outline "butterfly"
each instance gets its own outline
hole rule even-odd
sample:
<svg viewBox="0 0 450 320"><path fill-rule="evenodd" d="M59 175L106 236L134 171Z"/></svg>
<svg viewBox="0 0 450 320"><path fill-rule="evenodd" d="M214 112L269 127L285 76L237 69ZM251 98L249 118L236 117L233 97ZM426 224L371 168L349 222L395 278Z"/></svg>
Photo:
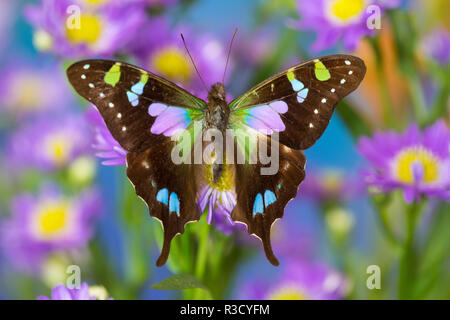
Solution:
<svg viewBox="0 0 450 320"><path fill-rule="evenodd" d="M269 78L229 103L226 99L225 89L222 83L215 83L209 91L206 102L171 82L150 72L120 61L98 60L85 60L74 63L67 70L68 79L78 93L97 107L112 135L127 152L127 175L139 197L147 203L151 216L161 221L164 231L164 239L161 253L156 263L158 267L164 265L168 258L172 239L178 234L182 234L187 223L199 220L203 210L208 209L209 216L214 206L221 206L229 212L232 221L246 224L248 233L260 238L267 258L274 265L280 264L272 251L270 235L272 223L281 217L288 202L296 196L300 184L305 176L305 157L302 150L311 147L324 132L339 101L357 88L364 76L366 69L363 61L357 57L349 55L331 55L314 59L298 64ZM196 139L210 128L223 132L227 130L235 133L236 154L243 154L244 161L214 161L209 164L192 162L174 163L172 153L184 133L193 133L194 137L185 140L183 144L192 154L182 154L185 159L192 156ZM249 161L251 155L256 153L261 142L271 146L276 144L278 155L278 170L272 174L262 174L262 170L269 165L259 159ZM200 133L195 134L195 124L200 124ZM247 134L252 142L241 136Z"/></svg>

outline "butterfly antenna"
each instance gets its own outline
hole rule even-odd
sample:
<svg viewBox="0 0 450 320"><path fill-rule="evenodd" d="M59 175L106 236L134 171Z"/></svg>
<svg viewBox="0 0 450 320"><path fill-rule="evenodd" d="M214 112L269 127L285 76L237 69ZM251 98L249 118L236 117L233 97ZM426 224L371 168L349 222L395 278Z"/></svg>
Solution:
<svg viewBox="0 0 450 320"><path fill-rule="evenodd" d="M224 72L223 74L222 83L224 83L224 81L226 73L228 67L229 61L230 56L233 42L236 34L237 32L237 28L236 28L233 34L230 44L227 56L227 58Z"/></svg>
<svg viewBox="0 0 450 320"><path fill-rule="evenodd" d="M186 42L184 38L183 34L181 34L181 37L186 50L195 69L200 79L206 90L206 91L210 91L209 90L200 74L199 70L198 70L192 57L186 44Z"/></svg>

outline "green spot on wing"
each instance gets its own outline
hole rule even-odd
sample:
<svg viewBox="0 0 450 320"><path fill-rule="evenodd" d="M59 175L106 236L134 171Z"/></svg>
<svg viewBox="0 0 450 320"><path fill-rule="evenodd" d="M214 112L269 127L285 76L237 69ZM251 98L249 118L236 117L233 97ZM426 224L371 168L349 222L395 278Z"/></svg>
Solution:
<svg viewBox="0 0 450 320"><path fill-rule="evenodd" d="M105 75L104 80L106 83L114 87L119 81L121 76L120 65L120 64L115 63L111 68Z"/></svg>
<svg viewBox="0 0 450 320"><path fill-rule="evenodd" d="M323 63L319 61L315 63L315 74L316 78L320 81L326 81L330 79L331 77L330 73Z"/></svg>
<svg viewBox="0 0 450 320"><path fill-rule="evenodd" d="M291 81L295 79L295 76L293 72L288 72L287 75L288 80Z"/></svg>
<svg viewBox="0 0 450 320"><path fill-rule="evenodd" d="M141 83L146 84L149 78L147 74L143 73L141 76L140 82L143 82Z"/></svg>

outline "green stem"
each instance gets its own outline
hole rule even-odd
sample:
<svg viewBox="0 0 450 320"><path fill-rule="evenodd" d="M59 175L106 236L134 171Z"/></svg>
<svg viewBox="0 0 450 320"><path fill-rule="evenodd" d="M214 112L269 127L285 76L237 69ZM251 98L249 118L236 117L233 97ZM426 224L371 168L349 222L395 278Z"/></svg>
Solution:
<svg viewBox="0 0 450 320"><path fill-rule="evenodd" d="M380 224L381 230L386 239L393 249L399 249L401 245L400 240L399 240L390 226L388 221L389 213L388 207L391 200L391 196L380 195L372 197L372 202L376 208L376 216Z"/></svg>
<svg viewBox="0 0 450 320"><path fill-rule="evenodd" d="M425 105L426 105L421 84L417 74L414 70L412 65L408 67L408 71L406 75L407 83L410 95L411 95L412 103L413 108L415 117L419 124L422 125L426 122L427 118L427 111Z"/></svg>
<svg viewBox="0 0 450 320"><path fill-rule="evenodd" d="M417 202L416 201L408 207L406 214L405 233L406 231L405 239L403 244L399 267L399 276L398 299L412 299L413 287L416 275L416 265L417 261L416 253L414 249L414 243L415 233L420 214L423 207L423 201Z"/></svg>
<svg viewBox="0 0 450 320"><path fill-rule="evenodd" d="M439 67L429 67L429 69L434 70L435 75L437 75L435 80L437 83L441 83L441 87L438 94L433 107L430 112L429 116L425 125L429 125L433 123L440 117L445 117L447 110L448 103L450 92L450 67L447 67L442 70L435 70Z"/></svg>
<svg viewBox="0 0 450 320"><path fill-rule="evenodd" d="M202 215L205 217L200 222L198 233L198 249L196 262L195 267L195 276L201 281L203 281L205 272L208 252L209 229L210 227L207 223L206 219L206 215ZM203 290L196 289L194 293L194 299L198 299L205 298Z"/></svg>

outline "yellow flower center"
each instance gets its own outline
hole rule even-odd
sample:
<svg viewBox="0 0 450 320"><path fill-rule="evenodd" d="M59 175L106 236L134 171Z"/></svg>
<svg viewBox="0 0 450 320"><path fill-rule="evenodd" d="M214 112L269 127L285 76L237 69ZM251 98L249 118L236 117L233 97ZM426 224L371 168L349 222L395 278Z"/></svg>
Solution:
<svg viewBox="0 0 450 320"><path fill-rule="evenodd" d="M214 189L220 191L229 191L232 189L233 185L233 175L231 174L231 170L229 165L223 165L223 170L218 180L214 183L212 165L206 165L206 180L209 186Z"/></svg>
<svg viewBox="0 0 450 320"><path fill-rule="evenodd" d="M40 51L44 52L48 51L52 48L53 44L53 39L51 35L47 32L45 30L39 29L34 32L33 37L33 43L36 48Z"/></svg>
<svg viewBox="0 0 450 320"><path fill-rule="evenodd" d="M358 19L363 12L365 7L365 0L332 0L328 1L327 8L327 13L330 18L334 21L342 24L346 24L354 21Z"/></svg>
<svg viewBox="0 0 450 320"><path fill-rule="evenodd" d="M407 148L399 153L396 157L394 163L395 164L394 169L398 180L403 183L408 184L414 184L414 180L413 165L418 165L422 166L423 172L422 182L429 183L436 181L439 177L439 161L430 151L421 146L417 146L415 147Z"/></svg>
<svg viewBox="0 0 450 320"><path fill-rule="evenodd" d="M81 15L80 19L80 23L79 27L75 25L66 25L66 32L68 39L75 43L83 43L92 44L96 43L100 36L102 32L102 25L101 21L99 17L92 14L87 14L85 15Z"/></svg>
<svg viewBox="0 0 450 320"><path fill-rule="evenodd" d="M340 173L331 171L325 173L323 179L322 186L326 192L334 196L338 193L342 185L342 177Z"/></svg>
<svg viewBox="0 0 450 320"><path fill-rule="evenodd" d="M110 0L85 0L86 3L90 5L97 5L105 3L109 1Z"/></svg>
<svg viewBox="0 0 450 320"><path fill-rule="evenodd" d="M63 232L68 227L69 203L66 201L57 201L44 204L41 207L38 211L36 215L36 225L38 233L41 237L46 239L53 238L57 236Z"/></svg>
<svg viewBox="0 0 450 320"><path fill-rule="evenodd" d="M287 286L289 287L283 287L276 290L271 293L268 298L270 300L305 300L307 299L303 292L296 287L292 286Z"/></svg>
<svg viewBox="0 0 450 320"><path fill-rule="evenodd" d="M89 295L90 297L94 297L97 300L104 300L108 299L109 295L105 287L96 285L98 286L90 286L89 289Z"/></svg>
<svg viewBox="0 0 450 320"><path fill-rule="evenodd" d="M42 81L38 76L32 75L29 75L22 77L15 82L12 88L11 96L16 97L14 104L19 108L26 110L31 110L38 109L41 105L42 100L43 96L42 95L45 90L43 90Z"/></svg>
<svg viewBox="0 0 450 320"><path fill-rule="evenodd" d="M170 48L165 48L159 51L153 56L151 61L151 65L156 72L162 75L175 81L188 82L192 75L192 68L189 59L184 52L175 47L168 47Z"/></svg>
<svg viewBox="0 0 450 320"><path fill-rule="evenodd" d="M46 145L47 145L47 153L52 160L57 166L61 166L67 163L69 159L71 148L69 141L63 136L59 135L55 135L48 138Z"/></svg>

